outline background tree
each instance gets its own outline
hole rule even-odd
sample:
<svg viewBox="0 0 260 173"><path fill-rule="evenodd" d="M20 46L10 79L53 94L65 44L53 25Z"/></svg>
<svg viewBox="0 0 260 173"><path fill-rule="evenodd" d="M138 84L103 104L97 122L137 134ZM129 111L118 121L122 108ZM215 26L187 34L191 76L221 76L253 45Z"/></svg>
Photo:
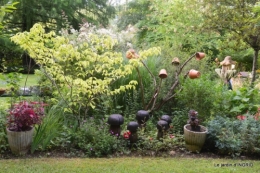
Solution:
<svg viewBox="0 0 260 173"><path fill-rule="evenodd" d="M253 60L252 67L252 79L251 84L253 84L256 78L257 61L260 48L260 29L258 24L259 20L256 18L257 14L252 11L253 8L259 0L241 0L225 1L205 0L200 2L204 8L203 12L205 19L205 28L212 31L213 30L223 36L229 35L229 40L236 40L236 46L240 47L242 42L241 41L247 44L247 48L250 48L254 50Z"/></svg>
<svg viewBox="0 0 260 173"><path fill-rule="evenodd" d="M1 65L0 69L3 70L5 61L2 61L8 57L12 57L14 55L10 55L10 53L15 52L14 50L16 46L12 43L11 42L8 38L9 36L5 34L2 32L5 26L6 21L5 23L4 17L6 14L11 13L16 9L17 2L12 3L10 2L5 4L2 0L2 2L0 2L0 63Z"/></svg>
<svg viewBox="0 0 260 173"><path fill-rule="evenodd" d="M107 0L90 0L86 1L78 0L54 0L50 1L42 0L18 0L17 9L14 13L5 16L6 23L3 32L6 34L12 35L18 32L29 31L35 23L42 23L47 31L55 31L57 32L61 30L61 28L69 28L70 26L75 29L79 29L81 23L87 22L92 23L98 25L104 26L108 25L110 18L114 16L115 10L113 6L108 5ZM30 72L34 67L36 65L32 59L25 53L20 56L15 54L20 54L19 51L15 53L13 46L8 39L4 39L2 43L6 55L12 54L13 61L7 61L7 62L21 62L21 56L22 58L22 64L20 63L20 65L26 72ZM8 66L17 66L17 63L9 63ZM7 0L3 0L3 2L7 2Z"/></svg>
<svg viewBox="0 0 260 173"><path fill-rule="evenodd" d="M150 13L149 8L149 7L151 3L150 1L142 0L132 0L134 1L130 1L128 4L122 5L121 4L118 8L123 10L119 10L118 15L117 25L120 30L126 29L128 25L134 25L138 23L140 21L146 19L146 15ZM122 8L122 7L126 7L127 8Z"/></svg>
<svg viewBox="0 0 260 173"><path fill-rule="evenodd" d="M79 24L84 20L90 23L97 25L101 25L106 26L108 23L110 18L114 16L115 12L114 7L107 4L107 0L91 0L87 1L77 0L54 0L50 1L40 0L18 0L19 4L17 5L17 9L13 15L7 16L9 20L8 25L9 29L18 28L22 31L28 31L36 23L40 22L46 25L48 30L55 30L57 31L64 27L67 22L75 29L79 29Z"/></svg>

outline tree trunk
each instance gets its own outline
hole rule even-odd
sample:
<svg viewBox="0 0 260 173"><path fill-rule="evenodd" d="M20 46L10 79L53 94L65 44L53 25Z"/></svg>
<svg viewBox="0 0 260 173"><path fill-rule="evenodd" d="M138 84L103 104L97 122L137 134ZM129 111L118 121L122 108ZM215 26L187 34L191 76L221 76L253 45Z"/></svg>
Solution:
<svg viewBox="0 0 260 173"><path fill-rule="evenodd" d="M257 63L258 57L259 49L255 49L254 51L253 64L252 71L252 75L251 86L253 86L256 79L256 75Z"/></svg>

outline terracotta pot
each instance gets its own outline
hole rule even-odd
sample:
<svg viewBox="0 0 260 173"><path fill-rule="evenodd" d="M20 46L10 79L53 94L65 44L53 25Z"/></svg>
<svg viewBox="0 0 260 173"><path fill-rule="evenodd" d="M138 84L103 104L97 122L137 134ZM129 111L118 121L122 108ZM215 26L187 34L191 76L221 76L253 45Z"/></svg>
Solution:
<svg viewBox="0 0 260 173"><path fill-rule="evenodd" d="M188 74L191 79L199 78L200 76L200 72L196 70L192 69L188 72L190 73Z"/></svg>
<svg viewBox="0 0 260 173"><path fill-rule="evenodd" d="M207 133L208 131L206 127L200 125L201 132L197 132L191 131L191 129L190 124L188 124L184 126L184 138L186 147L189 151L194 152L200 152L205 142Z"/></svg>
<svg viewBox="0 0 260 173"><path fill-rule="evenodd" d="M135 51L134 49L129 49L126 53L126 57L129 59L136 58L140 57L139 56Z"/></svg>
<svg viewBox="0 0 260 173"><path fill-rule="evenodd" d="M27 153L29 150L30 149L33 137L34 128L32 126L32 129L28 131L20 131L18 132L14 131L10 131L8 128L6 129L7 133L8 142L11 150L13 154L19 155L23 155Z"/></svg>
<svg viewBox="0 0 260 173"><path fill-rule="evenodd" d="M196 55L196 59L199 60L203 59L205 57L205 53L201 52L197 52Z"/></svg>
<svg viewBox="0 0 260 173"><path fill-rule="evenodd" d="M161 69L159 73L159 77L162 79L167 78L167 73L165 69Z"/></svg>
<svg viewBox="0 0 260 173"><path fill-rule="evenodd" d="M180 63L179 58L178 57L174 57L172 61L172 65L178 66Z"/></svg>

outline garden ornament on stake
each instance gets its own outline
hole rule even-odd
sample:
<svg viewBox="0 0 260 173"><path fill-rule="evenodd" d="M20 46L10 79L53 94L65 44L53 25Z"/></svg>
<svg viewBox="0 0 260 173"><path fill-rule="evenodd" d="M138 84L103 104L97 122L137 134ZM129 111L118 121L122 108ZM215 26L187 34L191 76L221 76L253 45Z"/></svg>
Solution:
<svg viewBox="0 0 260 173"><path fill-rule="evenodd" d="M172 120L170 116L168 115L162 115L160 119L157 123L157 131L158 129L157 135L157 139L159 139L164 138L162 137L168 133L168 131L169 127L170 129L170 123L172 123Z"/></svg>
<svg viewBox="0 0 260 173"><path fill-rule="evenodd" d="M224 60L219 63L220 64L222 68L220 69L221 68L216 68L215 70L216 72L223 81L224 83L228 85L228 89L232 90L233 89L232 87L231 78L236 74L236 70L234 70L235 63L232 59L231 56L226 56Z"/></svg>
<svg viewBox="0 0 260 173"><path fill-rule="evenodd" d="M139 79L142 98L144 109L148 111L149 112L157 111L158 110L166 103L170 100L175 97L178 92L174 91L178 88L178 91L182 91L182 87L179 87L180 85L180 75L183 74L182 72L184 68L187 64L189 62L194 58L197 60L201 60L205 57L205 53L201 52L196 52L188 58L185 62L181 64L178 57L173 58L172 63L173 67L175 67L175 73L174 80L172 83L172 85L168 90L164 97L157 102L158 95L160 94L160 90L162 82L162 80L166 79L168 75L165 69L161 69L159 73L160 80L159 85L157 85L155 76L153 75L146 64L141 60L140 61L143 65L148 71L153 79L154 87L154 93L148 103L149 104L144 104L144 88L142 82L142 77L139 72L138 67L137 70ZM194 79L200 77L200 72L196 71L196 77L191 77L189 78ZM134 58L130 59L130 61L135 60L133 61L138 61L139 59L142 56L138 56L139 58ZM189 72L184 73L184 79L186 79L189 74L190 70ZM128 50L130 51L127 51L126 56L128 56L129 52L133 52L132 50ZM137 51L134 51L135 55Z"/></svg>
<svg viewBox="0 0 260 173"><path fill-rule="evenodd" d="M157 123L157 130L158 130L157 134L157 138L158 140L162 139L165 134L167 134L167 132L170 127L168 122L164 120L159 120Z"/></svg>
<svg viewBox="0 0 260 173"><path fill-rule="evenodd" d="M109 131L111 134L119 137L121 133L121 128L120 126L124 123L124 119L122 115L118 114L114 114L110 115L107 122L110 126Z"/></svg>
<svg viewBox="0 0 260 173"><path fill-rule="evenodd" d="M132 146L132 144L137 142L138 138L138 134L137 133L139 125L137 122L133 121L132 121L130 122L129 122L127 126L127 131L128 129L130 133L129 136L130 145Z"/></svg>

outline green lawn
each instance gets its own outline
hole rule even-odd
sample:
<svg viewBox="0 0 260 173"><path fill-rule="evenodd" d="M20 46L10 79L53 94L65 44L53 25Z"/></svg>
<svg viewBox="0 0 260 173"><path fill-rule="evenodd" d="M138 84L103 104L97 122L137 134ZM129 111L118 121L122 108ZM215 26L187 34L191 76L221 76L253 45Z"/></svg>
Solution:
<svg viewBox="0 0 260 173"><path fill-rule="evenodd" d="M0 160L1 169L0 170L1 173L20 173L18 172L27 173L61 173L108 173L234 173L232 172L239 173L249 172L252 173L260 173L260 161L244 160L219 159L197 158L155 158L128 157L124 158L108 158L91 159L87 158L83 159L79 158L51 158L17 159Z"/></svg>
<svg viewBox="0 0 260 173"><path fill-rule="evenodd" d="M27 78L26 87L31 86L37 85L38 79L39 81L39 76L32 74L26 75L28 74L22 74L21 76L22 78L20 82L19 83L20 86L23 87L25 86L25 82ZM6 82L0 79L0 88L6 88L7 86Z"/></svg>

